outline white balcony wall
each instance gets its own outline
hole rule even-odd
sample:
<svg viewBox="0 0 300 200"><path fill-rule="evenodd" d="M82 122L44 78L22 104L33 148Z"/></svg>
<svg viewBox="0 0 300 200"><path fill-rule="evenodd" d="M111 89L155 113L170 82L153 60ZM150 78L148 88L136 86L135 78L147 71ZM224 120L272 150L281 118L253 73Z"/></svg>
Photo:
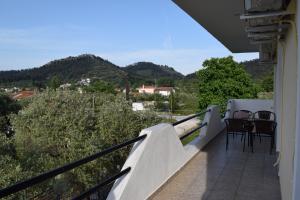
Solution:
<svg viewBox="0 0 300 200"><path fill-rule="evenodd" d="M199 136L189 144L183 146L173 126L169 124L160 124L141 131L140 135L148 134L146 138L138 143L135 144L130 154L123 167L123 169L131 166L131 171L116 181L107 199L110 200L130 200L137 199L141 200L146 199L152 195L156 191L170 178L177 172L190 160L211 140L225 128L220 117L219 108L216 106L210 106L211 112L206 113L203 123L207 122L208 125L199 131Z"/></svg>
<svg viewBox="0 0 300 200"><path fill-rule="evenodd" d="M257 99L233 99L229 101L230 110L231 111L229 112L233 114L234 111L243 110L248 110L254 113L261 110L265 110L273 112L274 111L273 107L273 100Z"/></svg>

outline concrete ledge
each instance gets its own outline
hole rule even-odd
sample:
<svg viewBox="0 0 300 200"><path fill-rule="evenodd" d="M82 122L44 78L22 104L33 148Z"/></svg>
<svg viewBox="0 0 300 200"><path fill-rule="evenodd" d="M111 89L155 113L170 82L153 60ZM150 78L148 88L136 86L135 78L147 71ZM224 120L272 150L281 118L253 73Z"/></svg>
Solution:
<svg viewBox="0 0 300 200"><path fill-rule="evenodd" d="M224 125L221 120L218 106L210 106L211 112L206 113L203 123L208 122L207 126L201 129L199 136L193 141L185 146L183 146L173 126L169 124L160 124L141 131L140 135L148 134L145 140L135 144L130 154L123 167L123 169L131 166L131 172L116 181L107 199L112 200L120 199L125 200L130 200L135 199L142 200L148 198L164 184L201 150L205 145L224 129Z"/></svg>

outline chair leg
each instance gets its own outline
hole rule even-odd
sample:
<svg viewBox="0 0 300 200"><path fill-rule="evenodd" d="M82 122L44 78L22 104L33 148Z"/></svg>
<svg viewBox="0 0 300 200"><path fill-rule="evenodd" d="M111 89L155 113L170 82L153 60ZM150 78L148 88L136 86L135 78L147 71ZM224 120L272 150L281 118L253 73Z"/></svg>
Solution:
<svg viewBox="0 0 300 200"><path fill-rule="evenodd" d="M253 138L253 134L251 132L250 137L250 141L251 145L252 153L254 152L253 149L254 149Z"/></svg>
<svg viewBox="0 0 300 200"><path fill-rule="evenodd" d="M275 137L271 136L271 140L270 149L270 154L272 154L272 151L274 143L274 138Z"/></svg>
<svg viewBox="0 0 300 200"><path fill-rule="evenodd" d="M248 132L247 136L248 134L248 139L247 137L248 141L247 139L248 146L249 148L250 136Z"/></svg>
<svg viewBox="0 0 300 200"><path fill-rule="evenodd" d="M245 150L245 146L246 136L244 136L244 140L243 149L243 153Z"/></svg>
<svg viewBox="0 0 300 200"><path fill-rule="evenodd" d="M242 133L241 138L241 143L243 140L244 135Z"/></svg>
<svg viewBox="0 0 300 200"><path fill-rule="evenodd" d="M228 149L228 132L226 135L226 152Z"/></svg>
<svg viewBox="0 0 300 200"><path fill-rule="evenodd" d="M258 135L259 133L260 143L262 142L261 138L261 134L259 132Z"/></svg>

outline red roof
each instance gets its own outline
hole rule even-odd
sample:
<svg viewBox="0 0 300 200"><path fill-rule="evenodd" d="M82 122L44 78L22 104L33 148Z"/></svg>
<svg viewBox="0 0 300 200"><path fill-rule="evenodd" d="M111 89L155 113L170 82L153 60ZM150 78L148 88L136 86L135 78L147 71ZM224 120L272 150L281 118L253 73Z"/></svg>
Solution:
<svg viewBox="0 0 300 200"><path fill-rule="evenodd" d="M14 100L18 100L23 99L30 97L34 95L34 91L22 91L20 92L19 92L12 97Z"/></svg>

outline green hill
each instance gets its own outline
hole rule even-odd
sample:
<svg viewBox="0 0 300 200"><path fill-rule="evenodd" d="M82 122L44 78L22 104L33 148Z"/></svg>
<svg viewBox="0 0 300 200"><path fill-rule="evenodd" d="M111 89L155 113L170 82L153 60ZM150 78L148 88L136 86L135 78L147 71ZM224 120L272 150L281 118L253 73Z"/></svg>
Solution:
<svg viewBox="0 0 300 200"><path fill-rule="evenodd" d="M164 65L159 65L149 62L139 62L134 64L133 64L123 68L125 72L127 72L130 82L135 86L146 83L147 84L169 85L174 85L174 80L176 80L184 78L184 75L176 71L171 67Z"/></svg>
<svg viewBox="0 0 300 200"><path fill-rule="evenodd" d="M132 87L136 87L142 84L155 84L163 86L172 86L184 83L186 83L194 85L196 81L196 74L194 73L185 76L175 70L171 67L164 65L159 65L149 62L140 62L124 67L120 67L112 63L97 56L88 54L66 58L52 61L40 67L36 68L22 70L0 71L0 87L10 87L14 86L19 87L31 87L33 86L42 87L46 86L50 79L54 76L58 76L63 83L80 81L82 78L101 79L117 86L124 87L124 79L128 79ZM254 80L259 81L273 72L272 66L258 64L258 60L252 60L250 61L242 62L247 72L252 76Z"/></svg>
<svg viewBox="0 0 300 200"><path fill-rule="evenodd" d="M273 66L271 65L260 65L258 59L256 59L252 60L243 62L240 63L243 64L245 66L245 70L250 74L255 81L258 81L263 79L268 76L272 75L273 71Z"/></svg>
<svg viewBox="0 0 300 200"><path fill-rule="evenodd" d="M83 78L98 79L106 81L118 86L124 87L124 81L127 77L132 86L138 86L144 83L149 83L154 84L156 80L162 82L165 80L171 80L183 78L184 76L170 67L155 64L147 62L141 62L125 67L119 67L108 61L96 56L88 54L84 54L76 57L69 57L62 59L52 61L40 67L36 68L22 70L0 71L0 87L10 87L14 86L19 87L28 87L35 86L44 87L53 76L58 76L63 83L78 81Z"/></svg>
<svg viewBox="0 0 300 200"><path fill-rule="evenodd" d="M95 78L107 81L116 84L120 84L124 79L126 73L117 66L108 61L93 55L85 54L75 57L69 57L62 59L52 61L38 68L27 69L23 70L1 71L0 74L0 85L3 86L12 86L12 85L21 87L36 86L43 86L54 76L58 76L61 80L63 82L77 81L83 78Z"/></svg>

